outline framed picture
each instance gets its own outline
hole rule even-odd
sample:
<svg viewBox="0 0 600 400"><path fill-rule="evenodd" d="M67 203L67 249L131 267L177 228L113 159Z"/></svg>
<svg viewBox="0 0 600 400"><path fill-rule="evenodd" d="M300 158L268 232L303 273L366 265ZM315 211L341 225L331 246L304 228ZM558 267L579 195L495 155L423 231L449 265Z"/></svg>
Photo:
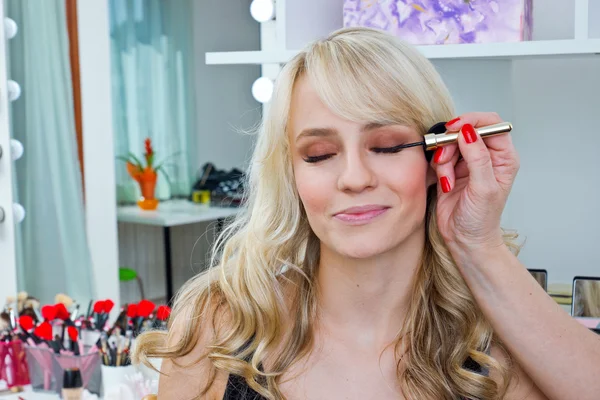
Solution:
<svg viewBox="0 0 600 400"><path fill-rule="evenodd" d="M587 327L600 334L600 277L594 277L576 276L573 280L572 316Z"/></svg>
<svg viewBox="0 0 600 400"><path fill-rule="evenodd" d="M543 269L528 269L528 270L531 274L547 293L548 288L547 287L547 270Z"/></svg>

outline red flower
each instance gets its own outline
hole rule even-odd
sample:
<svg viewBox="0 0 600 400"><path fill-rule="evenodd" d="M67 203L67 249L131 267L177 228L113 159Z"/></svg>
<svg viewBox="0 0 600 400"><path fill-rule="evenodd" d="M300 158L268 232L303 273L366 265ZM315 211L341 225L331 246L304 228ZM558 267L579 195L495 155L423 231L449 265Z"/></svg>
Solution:
<svg viewBox="0 0 600 400"><path fill-rule="evenodd" d="M147 155L151 155L155 153L154 152L152 146L151 140L152 139L148 138L144 140L146 156Z"/></svg>
<svg viewBox="0 0 600 400"><path fill-rule="evenodd" d="M157 319L161 321L164 321L168 319L170 315L171 311L170 307L165 305L162 305L158 307L157 314Z"/></svg>

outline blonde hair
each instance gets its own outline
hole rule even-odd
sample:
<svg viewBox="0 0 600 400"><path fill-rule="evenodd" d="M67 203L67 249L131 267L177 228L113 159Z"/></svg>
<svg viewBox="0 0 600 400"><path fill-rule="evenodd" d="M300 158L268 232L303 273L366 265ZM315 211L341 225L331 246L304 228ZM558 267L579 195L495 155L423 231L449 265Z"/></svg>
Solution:
<svg viewBox="0 0 600 400"><path fill-rule="evenodd" d="M454 115L452 100L443 82L430 62L411 46L383 32L365 28L344 28L312 44L286 64L278 77L269 111L260 129L248 175L247 200L236 219L227 226L217 240L213 249L212 268L187 282L177 295L170 324L185 327L180 340L169 348L165 332L147 332L139 337L134 356L135 361L147 362L147 357L165 357L176 359L189 353L197 342L199 329L212 329L214 336L206 346L206 355L213 365L213 381L217 369L244 377L250 387L268 399L282 399L278 379L290 366L310 353L313 342L312 329L316 313L315 279L320 255L319 240L311 230L295 186L287 130L293 86L302 74L308 77L324 103L333 112L349 120L387 124L408 124L424 134L435 123L451 119ZM492 345L500 346L451 257L438 230L435 216L436 186L431 186L428 195L425 249L415 282L405 325L396 342L396 353L404 352L398 374L405 394L412 399L501 398L508 384L508 371L488 353ZM466 369L464 363L469 357L485 369L498 372L502 379L501 385L488 376ZM297 316L289 333L281 331L286 315ZM258 368L267 357L273 361L265 372ZM213 320L226 313L226 322ZM506 244L511 245L511 237L506 236ZM282 265L288 270L282 274ZM205 317L213 315L212 322Z"/></svg>

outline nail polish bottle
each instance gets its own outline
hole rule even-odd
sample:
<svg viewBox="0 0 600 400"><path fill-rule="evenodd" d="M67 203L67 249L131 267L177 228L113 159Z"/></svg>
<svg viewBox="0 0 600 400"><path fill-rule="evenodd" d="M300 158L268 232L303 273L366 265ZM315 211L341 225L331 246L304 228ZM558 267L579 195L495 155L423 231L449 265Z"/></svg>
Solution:
<svg viewBox="0 0 600 400"><path fill-rule="evenodd" d="M83 388L81 372L78 368L73 368L71 369L65 369L63 376L63 380L62 397L63 400L81 400L83 393Z"/></svg>

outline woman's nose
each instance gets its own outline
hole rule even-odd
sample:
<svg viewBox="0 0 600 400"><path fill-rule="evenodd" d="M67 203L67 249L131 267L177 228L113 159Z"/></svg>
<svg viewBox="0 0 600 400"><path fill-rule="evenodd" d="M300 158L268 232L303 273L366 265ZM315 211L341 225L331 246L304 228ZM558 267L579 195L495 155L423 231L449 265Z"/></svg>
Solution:
<svg viewBox="0 0 600 400"><path fill-rule="evenodd" d="M354 154L350 154L346 156L344 167L338 178L338 190L345 191L360 192L376 185L376 176L368 162L367 155Z"/></svg>

